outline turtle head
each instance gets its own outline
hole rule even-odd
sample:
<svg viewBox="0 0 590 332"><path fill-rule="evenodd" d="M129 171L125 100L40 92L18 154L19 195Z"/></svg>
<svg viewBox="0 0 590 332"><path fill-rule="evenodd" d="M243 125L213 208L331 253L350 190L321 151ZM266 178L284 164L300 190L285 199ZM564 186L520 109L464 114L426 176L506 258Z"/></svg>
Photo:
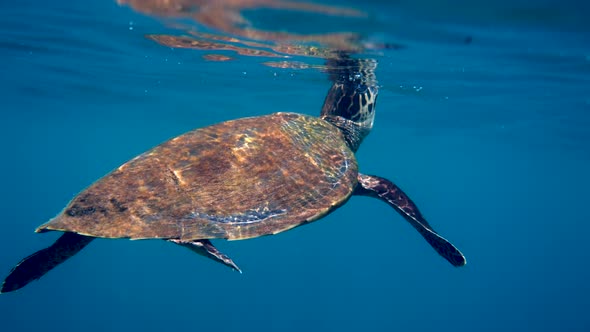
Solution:
<svg viewBox="0 0 590 332"><path fill-rule="evenodd" d="M338 127L342 132L351 150L356 151L362 141L369 133L373 125L375 108L378 92L378 88L374 73L377 63L374 59L354 59L347 56L327 60L327 70L333 83L326 97L321 113L321 118Z"/></svg>

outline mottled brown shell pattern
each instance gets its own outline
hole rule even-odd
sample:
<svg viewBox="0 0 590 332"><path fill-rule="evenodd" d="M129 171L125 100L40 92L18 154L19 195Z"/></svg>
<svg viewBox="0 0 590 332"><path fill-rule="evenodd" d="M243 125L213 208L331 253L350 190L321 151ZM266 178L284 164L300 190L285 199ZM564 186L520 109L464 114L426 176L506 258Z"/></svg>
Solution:
<svg viewBox="0 0 590 332"><path fill-rule="evenodd" d="M358 167L353 153L348 147L341 132L332 124L315 117L291 113L276 113L270 115L229 121L189 132L164 143L126 163L89 187L72 200L59 216L38 228L39 232L50 230L68 231L97 237L116 238L175 238L184 240L221 238L232 239L243 239L281 232L324 216L349 198L357 183Z"/></svg>

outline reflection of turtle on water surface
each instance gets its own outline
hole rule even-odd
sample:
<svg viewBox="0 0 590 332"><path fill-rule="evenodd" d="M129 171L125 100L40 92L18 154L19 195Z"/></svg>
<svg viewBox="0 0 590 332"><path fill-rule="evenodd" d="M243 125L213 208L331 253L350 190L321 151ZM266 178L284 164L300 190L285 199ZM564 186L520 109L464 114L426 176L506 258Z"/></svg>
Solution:
<svg viewBox="0 0 590 332"><path fill-rule="evenodd" d="M58 216L38 228L36 232L59 231L65 232L54 244L26 258L15 267L4 281L0 292L13 291L40 277L81 250L95 238L163 239L182 246L239 270L233 261L214 247L210 239L238 240L278 233L323 217L346 202L352 194L381 198L399 212L427 241L442 256L455 266L465 265L465 258L454 246L435 232L422 216L412 201L393 183L383 178L359 173L354 153L372 128L377 91L374 75L375 61L343 58L328 60L330 76L334 82L327 96L319 118L295 113L276 113L271 115L233 120L192 131L172 139L131 160L96 182L76 196Z"/></svg>

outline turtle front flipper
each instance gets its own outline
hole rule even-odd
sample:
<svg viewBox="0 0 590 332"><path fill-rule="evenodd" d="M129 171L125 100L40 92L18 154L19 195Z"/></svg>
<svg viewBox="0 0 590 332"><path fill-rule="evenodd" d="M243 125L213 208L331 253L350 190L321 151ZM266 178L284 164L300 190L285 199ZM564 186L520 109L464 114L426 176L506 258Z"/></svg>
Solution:
<svg viewBox="0 0 590 332"><path fill-rule="evenodd" d="M214 261L219 262L241 273L242 273L241 269L234 263L232 259L228 256L219 251L209 240L205 239L199 240L185 241L177 239L171 239L167 241L169 241L189 249L194 252L198 254L214 260Z"/></svg>
<svg viewBox="0 0 590 332"><path fill-rule="evenodd" d="M354 194L375 197L379 198L389 204L405 218L426 240L440 255L446 259L453 265L458 267L466 264L466 260L464 256L455 246L435 232L421 214L414 202L397 186L389 180L376 176L365 175L359 173L358 178L359 184L355 190Z"/></svg>
<svg viewBox="0 0 590 332"><path fill-rule="evenodd" d="M57 266L76 254L92 241L94 238L70 232L65 232L54 244L47 248L41 250L29 256L24 259L14 267L4 281L0 290L0 293L5 293L17 290L25 286L30 282L38 279Z"/></svg>

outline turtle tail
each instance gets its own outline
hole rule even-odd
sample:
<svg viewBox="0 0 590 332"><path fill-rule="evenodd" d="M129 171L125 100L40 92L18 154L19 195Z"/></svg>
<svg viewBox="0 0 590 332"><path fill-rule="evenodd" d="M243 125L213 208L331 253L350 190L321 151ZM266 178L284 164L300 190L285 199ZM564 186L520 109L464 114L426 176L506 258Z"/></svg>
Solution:
<svg viewBox="0 0 590 332"><path fill-rule="evenodd" d="M76 254L92 241L94 238L70 232L65 232L54 244L27 257L17 264L6 278L1 286L0 293L5 293L17 290L25 286L31 282L38 279L57 266Z"/></svg>

